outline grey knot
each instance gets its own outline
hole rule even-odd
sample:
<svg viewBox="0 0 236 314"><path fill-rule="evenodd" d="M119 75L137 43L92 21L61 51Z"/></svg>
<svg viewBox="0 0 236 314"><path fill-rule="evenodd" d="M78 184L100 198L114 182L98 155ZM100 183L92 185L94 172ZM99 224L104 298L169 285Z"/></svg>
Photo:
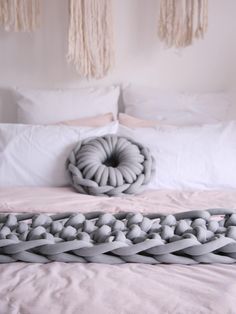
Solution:
<svg viewBox="0 0 236 314"><path fill-rule="evenodd" d="M156 213L149 214L132 212L109 213L99 212L77 213L63 213L54 215L42 214L1 214L0 219L0 263L19 261L28 262L47 263L52 261L65 262L77 262L82 263L89 262L117 264L129 262L154 264L165 263L189 264L206 263L236 263L236 238L235 211L226 209L201 211L191 211L168 215L163 215Z"/></svg>
<svg viewBox="0 0 236 314"><path fill-rule="evenodd" d="M77 191L83 194L100 195L117 196L123 193L128 194L133 194L138 192L142 186L148 183L154 170L154 161L148 149L139 143L127 138L116 136L118 135L107 135L100 137L87 139L80 141L71 153L67 162L67 167L71 178L72 184Z"/></svg>

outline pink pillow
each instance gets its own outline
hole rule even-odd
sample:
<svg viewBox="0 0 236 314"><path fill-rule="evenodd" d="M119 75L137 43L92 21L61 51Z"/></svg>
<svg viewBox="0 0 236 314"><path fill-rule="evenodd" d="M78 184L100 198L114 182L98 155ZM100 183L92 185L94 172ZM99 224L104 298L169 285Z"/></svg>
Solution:
<svg viewBox="0 0 236 314"><path fill-rule="evenodd" d="M120 113L119 116L119 123L125 126L133 128L138 128L153 127L161 124L160 123L159 121L152 120L148 120L136 118L126 114L122 113Z"/></svg>
<svg viewBox="0 0 236 314"><path fill-rule="evenodd" d="M104 126L113 121L114 121L114 118L112 113L107 113L107 114L95 116L94 117L82 118L79 119L62 121L56 124L72 126L76 126L93 127L97 127Z"/></svg>

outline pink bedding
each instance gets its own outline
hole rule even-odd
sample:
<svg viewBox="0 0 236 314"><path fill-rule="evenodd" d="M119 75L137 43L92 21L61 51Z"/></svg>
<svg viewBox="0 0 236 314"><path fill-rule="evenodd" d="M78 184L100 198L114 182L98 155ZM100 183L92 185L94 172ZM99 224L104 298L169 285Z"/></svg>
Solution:
<svg viewBox="0 0 236 314"><path fill-rule="evenodd" d="M198 313L231 314L236 313L235 305L236 297L236 265L200 265L194 266L172 265L150 265L134 264L116 265L52 263L43 265L35 264L15 263L15 264L0 264L0 314L34 314L38 313L67 314L79 313L94 314L146 313L148 314L181 313L193 314ZM149 212L155 211L168 212L176 212L186 210L218 207L231 208L236 208L236 191L183 192L151 191L145 192L138 196L128 196L121 198L91 197L77 194L68 188L29 188L18 188L14 189L0 189L0 210L16 212L28 211L43 212L107 210L105 211L133 210Z"/></svg>

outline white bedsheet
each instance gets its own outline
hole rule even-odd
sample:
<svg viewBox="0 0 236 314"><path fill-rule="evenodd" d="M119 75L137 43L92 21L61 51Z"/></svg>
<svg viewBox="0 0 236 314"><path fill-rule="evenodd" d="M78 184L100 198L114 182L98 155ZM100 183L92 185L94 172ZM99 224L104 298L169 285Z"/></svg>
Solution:
<svg viewBox="0 0 236 314"><path fill-rule="evenodd" d="M198 265L194 266L172 265L150 265L134 264L116 265L52 263L43 265L37 264L15 263L13 264L0 264L0 314L39 314L43 313L62 314L84 313L89 314L120 314L124 313L131 314L148 314L181 313L193 314L197 313L232 314L236 313L236 265ZM29 211L38 212L106 210L107 211L134 210L148 212L158 211L165 212L176 212L186 210L219 207L236 208L236 191L181 192L149 191L137 196L127 196L123 198L89 197L77 194L68 188L33 188L28 189L22 188L12 189L8 188L0 190L0 210L16 212Z"/></svg>

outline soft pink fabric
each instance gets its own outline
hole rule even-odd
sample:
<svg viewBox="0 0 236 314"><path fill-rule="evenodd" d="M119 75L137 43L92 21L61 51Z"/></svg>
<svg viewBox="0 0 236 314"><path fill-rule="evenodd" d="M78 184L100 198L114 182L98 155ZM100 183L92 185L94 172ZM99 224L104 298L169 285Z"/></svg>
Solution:
<svg viewBox="0 0 236 314"><path fill-rule="evenodd" d="M134 128L150 127L154 127L158 125L160 125L160 121L151 120L147 120L134 117L123 113L119 113L119 123L127 127Z"/></svg>
<svg viewBox="0 0 236 314"><path fill-rule="evenodd" d="M43 313L52 314L115 314L119 313L130 314L163 314L167 313L176 314L210 314L235 314L236 276L236 265L198 265L194 266L172 265L155 265L133 264L117 265L52 263L43 265L39 264L14 263L0 265L0 314L39 314ZM222 191L191 192L147 191L138 196L128 196L120 198L91 197L77 194L70 189L58 188L23 188L11 189L7 188L0 191L0 204L1 211L72 211L104 210L108 211L129 210L137 210L149 212L178 212L183 210L200 209L212 207L236 208L236 191L220 192Z"/></svg>
<svg viewBox="0 0 236 314"><path fill-rule="evenodd" d="M235 314L236 280L236 265L202 265L194 266L172 265L156 265L156 266L140 264L112 265L92 264L76 264L54 263L42 265L35 264L16 263L18 264L0 264L1 277L0 288L0 314L7 314L94 314L167 314Z"/></svg>
<svg viewBox="0 0 236 314"><path fill-rule="evenodd" d="M82 118L80 119L70 120L62 121L56 124L61 124L71 126L77 126L98 127L103 126L113 121L114 119L113 114L111 113L107 113L107 114L95 116L95 117Z"/></svg>
<svg viewBox="0 0 236 314"><path fill-rule="evenodd" d="M126 195L119 197L97 197L76 193L73 188L28 188L20 187L18 188L1 188L0 193L0 211L19 212L25 211L32 212L46 212L81 211L85 212L90 211L101 210L113 212L122 211L130 211L153 212L172 213L182 211L209 208L236 208L236 190L222 191L189 191L182 192L178 191L158 190L149 190L134 196L130 195Z"/></svg>

